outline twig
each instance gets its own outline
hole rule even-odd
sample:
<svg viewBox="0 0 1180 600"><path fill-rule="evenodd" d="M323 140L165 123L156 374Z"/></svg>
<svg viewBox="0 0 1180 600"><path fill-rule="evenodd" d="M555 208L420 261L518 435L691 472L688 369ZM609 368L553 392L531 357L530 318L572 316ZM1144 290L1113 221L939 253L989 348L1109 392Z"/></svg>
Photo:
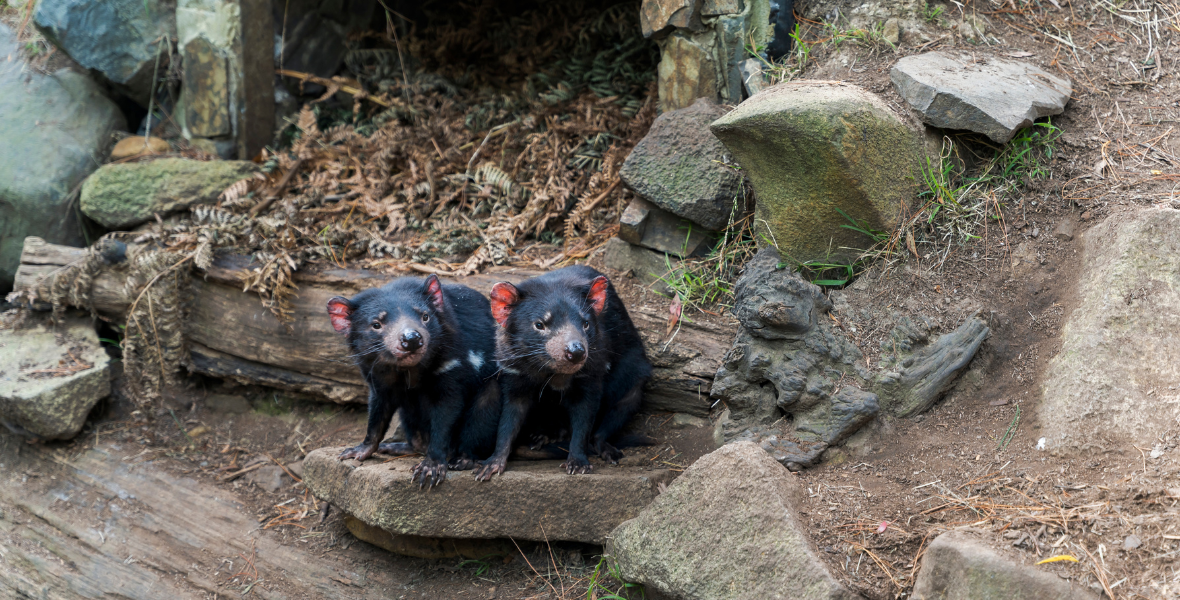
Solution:
<svg viewBox="0 0 1180 600"><path fill-rule="evenodd" d="M511 540L521 554L526 563L535 574L546 583L555 596L559 598L563 597L558 592L556 588L548 579L541 575L537 569L532 565L527 556L515 541L516 540L510 537L509 539Z"/></svg>
<svg viewBox="0 0 1180 600"><path fill-rule="evenodd" d="M310 82L324 86L330 89L335 86L338 91L342 91L351 95L358 99L367 99L388 109L394 105L390 101L380 97L371 95L361 89L330 79L315 76L309 73L284 69L276 69L277 73L284 76L296 78L304 82Z"/></svg>
<svg viewBox="0 0 1180 600"><path fill-rule="evenodd" d="M282 469L282 470L296 481L302 483L302 479L294 474L290 471L281 463L271 455L268 452L263 454Z"/></svg>

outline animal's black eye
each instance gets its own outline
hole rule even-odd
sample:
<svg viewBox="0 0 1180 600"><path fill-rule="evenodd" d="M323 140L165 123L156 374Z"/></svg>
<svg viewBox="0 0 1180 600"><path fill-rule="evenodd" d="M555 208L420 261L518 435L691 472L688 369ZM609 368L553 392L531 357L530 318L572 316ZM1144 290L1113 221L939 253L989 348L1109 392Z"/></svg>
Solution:
<svg viewBox="0 0 1180 600"><path fill-rule="evenodd" d="M421 316L421 321L424 323L428 323L430 319L430 315L427 313L423 313Z"/></svg>
<svg viewBox="0 0 1180 600"><path fill-rule="evenodd" d="M544 330L545 326L543 322L539 321L538 321L534 323L535 330L536 329L540 331L540 330Z"/></svg>
<svg viewBox="0 0 1180 600"><path fill-rule="evenodd" d="M590 325L589 321L587 320L588 321L584 321L582 326L583 328L583 330L588 330Z"/></svg>
<svg viewBox="0 0 1180 600"><path fill-rule="evenodd" d="M372 328L375 330L379 330L382 328L382 324L379 320L375 320L372 324Z"/></svg>

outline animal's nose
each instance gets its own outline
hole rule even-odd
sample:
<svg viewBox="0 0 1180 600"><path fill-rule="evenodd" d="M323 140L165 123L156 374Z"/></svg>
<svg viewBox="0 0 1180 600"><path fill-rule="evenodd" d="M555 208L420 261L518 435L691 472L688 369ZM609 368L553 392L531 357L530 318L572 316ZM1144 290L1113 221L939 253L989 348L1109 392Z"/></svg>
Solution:
<svg viewBox="0 0 1180 600"><path fill-rule="evenodd" d="M582 342L578 341L573 341L566 344L565 357L567 361L574 363L582 362L586 355L586 349Z"/></svg>
<svg viewBox="0 0 1180 600"><path fill-rule="evenodd" d="M400 342L400 346L403 350L412 351L419 349L423 343L421 334L417 331L412 329L407 329L402 332Z"/></svg>

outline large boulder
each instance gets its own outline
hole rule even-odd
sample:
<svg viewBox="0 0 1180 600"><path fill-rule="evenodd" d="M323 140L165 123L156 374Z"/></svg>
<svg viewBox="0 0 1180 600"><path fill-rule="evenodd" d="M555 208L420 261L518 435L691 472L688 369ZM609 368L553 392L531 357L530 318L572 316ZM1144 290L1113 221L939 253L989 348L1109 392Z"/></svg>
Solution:
<svg viewBox="0 0 1180 600"><path fill-rule="evenodd" d="M78 246L84 243L75 210L70 207L71 193L85 177L100 165L110 143L112 132L125 128L125 121L119 110L86 76L66 70L47 75L27 67L21 56L18 40L11 30L0 23L0 57L9 57L0 61L0 148L0 297L10 291L26 236L39 236L53 243Z"/></svg>
<svg viewBox="0 0 1180 600"><path fill-rule="evenodd" d="M880 98L856 86L838 83L801 81L777 84L755 95L712 124L712 131L725 144L752 182L756 197L756 220L760 243L776 245L788 262L850 262L877 241L846 226L854 224L861 229L887 232L895 228L918 192L924 148L920 134L892 111Z"/></svg>
<svg viewBox="0 0 1180 600"><path fill-rule="evenodd" d="M901 96L922 115L923 121L939 128L968 130L984 134L997 143L1007 143L1019 129L1031 126L1037 118L1062 113L1072 91L1071 80L1048 73L1030 63L981 55L940 52L930 52L901 58L891 70L891 80Z"/></svg>
<svg viewBox="0 0 1180 600"><path fill-rule="evenodd" d="M126 229L145 222L158 213L162 215L196 205L214 202L220 193L234 183L258 171L260 166L248 161L202 161L179 158L164 158L143 162L104 165L83 183L81 194L81 210L86 216L111 229Z"/></svg>
<svg viewBox="0 0 1180 600"><path fill-rule="evenodd" d="M611 535L606 548L610 560L618 564L622 577L683 600L776 599L806 600L859 598L839 584L816 554L804 528L795 515L797 503L805 492L794 476L754 444L741 442L727 445L697 460L671 486L637 517L620 525Z"/></svg>
<svg viewBox="0 0 1180 600"><path fill-rule="evenodd" d="M373 459L359 464L353 460L340 461L336 458L344 448L319 449L305 457L303 479L314 495L369 525L399 536L409 535L436 538L484 539L507 538L540 541L562 540L601 544L615 526L638 515L658 494L658 485L672 480L670 471L642 466L604 467L589 475L570 476L558 467L558 461L511 462L506 473L488 482L477 482L470 471L449 472L443 484L427 493L410 483L412 467L420 460L416 457L383 463Z"/></svg>
<svg viewBox="0 0 1180 600"><path fill-rule="evenodd" d="M176 35L175 12L176 0L39 0L33 18L34 22L43 35L80 65L97 73L141 104L147 106L157 59L161 67L166 66L171 53L168 46Z"/></svg>
<svg viewBox="0 0 1180 600"><path fill-rule="evenodd" d="M98 401L110 394L109 357L101 347L92 321L88 318L68 317L56 325L46 319L34 318L31 323L21 324L20 328L0 328L0 420L11 429L42 439L69 439L79 432L91 410Z"/></svg>
<svg viewBox="0 0 1180 600"><path fill-rule="evenodd" d="M914 600L1098 600L1099 596L1080 586L1074 585L1052 573L1022 564L1020 560L993 549L977 535L963 531L951 531L938 536L929 546L923 556L913 593Z"/></svg>
<svg viewBox="0 0 1180 600"><path fill-rule="evenodd" d="M1039 417L1046 448L1053 451L1129 449L1131 445L1151 448L1158 438L1174 428L1180 415L1180 392L1175 384L1180 380L1180 210L1154 209L1115 215L1085 232L1076 306L1062 327L1062 347L1046 368Z"/></svg>
<svg viewBox="0 0 1180 600"><path fill-rule="evenodd" d="M725 114L726 110L704 98L700 98L687 108L669 111L657 117L648 133L634 148L620 170L620 177L632 190L665 210L714 231L724 229L734 215L736 199L741 197L742 178L737 171L720 163L727 158L726 148L709 129L710 124Z"/></svg>

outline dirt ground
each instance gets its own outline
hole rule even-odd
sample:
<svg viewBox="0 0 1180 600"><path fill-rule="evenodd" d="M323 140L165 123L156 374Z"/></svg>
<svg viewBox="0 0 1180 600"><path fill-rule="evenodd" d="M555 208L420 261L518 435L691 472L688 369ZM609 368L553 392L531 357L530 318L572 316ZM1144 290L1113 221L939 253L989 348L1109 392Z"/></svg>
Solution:
<svg viewBox="0 0 1180 600"><path fill-rule="evenodd" d="M992 223L974 243L950 246L950 253L878 264L845 290L834 316L875 368L881 340L902 315L932 318L936 333L949 331L977 311L988 320L992 333L957 386L926 415L907 420L881 418L842 447L830 450L823 464L794 475L809 492L801 515L821 555L844 584L872 599L908 596L923 549L938 533L957 526L980 529L1034 561L1065 554L1077 558L1040 567L1118 598L1180 598L1180 466L1175 453L1180 425L1151 448L1112 448L1086 456L1060 459L1038 450L1036 402L1045 365L1058 349L1061 323L1074 307L1081 232L1111 214L1180 202L1180 95L1175 72L1176 6L1132 1L1120 6L1151 10L1158 23L1144 28L1092 2L1035 3L941 3L943 17L928 24L928 41L907 39L896 53L882 45L815 45L804 78L846 80L879 94L900 111L905 107L889 82L889 69L899 57L924 51L953 49L1014 55L1071 78L1075 90L1065 113L1052 120L1063 132L1046 178L1030 181L1017 201L1005 204L1003 223ZM32 447L9 433L0 434L0 470L6 474L0 504L0 570L83 575L85 565L104 565L95 555L151 573L184 597L267 597L584 598L602 549L575 545L529 548L521 555L485 561L425 560L394 556L351 538L336 512L321 520L322 506L286 473L275 492L249 476L279 463L298 476L298 462L310 449L356 442L364 435L364 408L318 404L263 390L195 378L171 394L166 408L151 415L135 414L118 395L95 412L83 435L71 442ZM100 451L169 485L225 500L225 535L237 541L196 553L180 525L165 523L135 527L147 548L174 548L189 561L153 565L149 556L118 556L90 535L121 511L159 512L150 498L122 497L108 485L78 475L89 453ZM670 430L667 415L654 415L645 424L663 443L636 451L681 469L708 449L707 429ZM965 10L985 17L992 44L966 42L952 28ZM628 304L665 312L670 300L618 278ZM687 311L686 317L725 324L727 317ZM1072 240L1053 235L1063 222L1075 224ZM820 40L825 34L813 25L803 28L804 40ZM1143 69L1149 46L1158 50L1150 68ZM296 575L304 570L321 579L312 585ZM53 552L59 542L87 552Z"/></svg>
<svg viewBox="0 0 1180 600"><path fill-rule="evenodd" d="M926 316L946 333L977 311L988 320L992 332L959 384L927 414L910 420L881 419L826 457L824 464L796 475L809 492L804 517L825 560L847 585L871 598L896 598L912 587L922 549L941 531L964 526L994 532L993 540L1019 548L1030 562L1062 554L1079 558L1041 567L1102 592L1104 585L1117 598L1175 598L1180 596L1180 511L1180 465L1174 455L1180 423L1152 448L1112 448L1087 456L1060 459L1038 449L1037 403L1044 367L1060 348L1060 327L1074 306L1082 231L1111 214L1159 205L1179 206L1180 161L1177 157L1180 91L1172 62L1142 70L1148 47L1146 32L1093 3L1023 5L972 3L965 8L988 19L993 46L965 42L951 31L934 29L923 50L956 49L1014 55L1072 79L1075 90L1065 113L1051 120L1063 132L1047 178L1031 181L1016 203L1005 206L1005 221L980 232L978 242L952 248L946 260L937 255L870 270L845 291L834 315L876 368L881 340L900 316ZM888 79L896 54L847 46L813 51L816 68L805 71L805 78L849 80L883 96L896 108L905 106ZM1175 19L1151 31L1160 56L1174 55ZM1063 223L1075 225L1072 240L1053 235ZM961 9L949 3L943 13L953 22ZM1056 40L1067 31L1074 48ZM1176 11L1158 4L1164 18ZM899 54L916 52L908 45Z"/></svg>

